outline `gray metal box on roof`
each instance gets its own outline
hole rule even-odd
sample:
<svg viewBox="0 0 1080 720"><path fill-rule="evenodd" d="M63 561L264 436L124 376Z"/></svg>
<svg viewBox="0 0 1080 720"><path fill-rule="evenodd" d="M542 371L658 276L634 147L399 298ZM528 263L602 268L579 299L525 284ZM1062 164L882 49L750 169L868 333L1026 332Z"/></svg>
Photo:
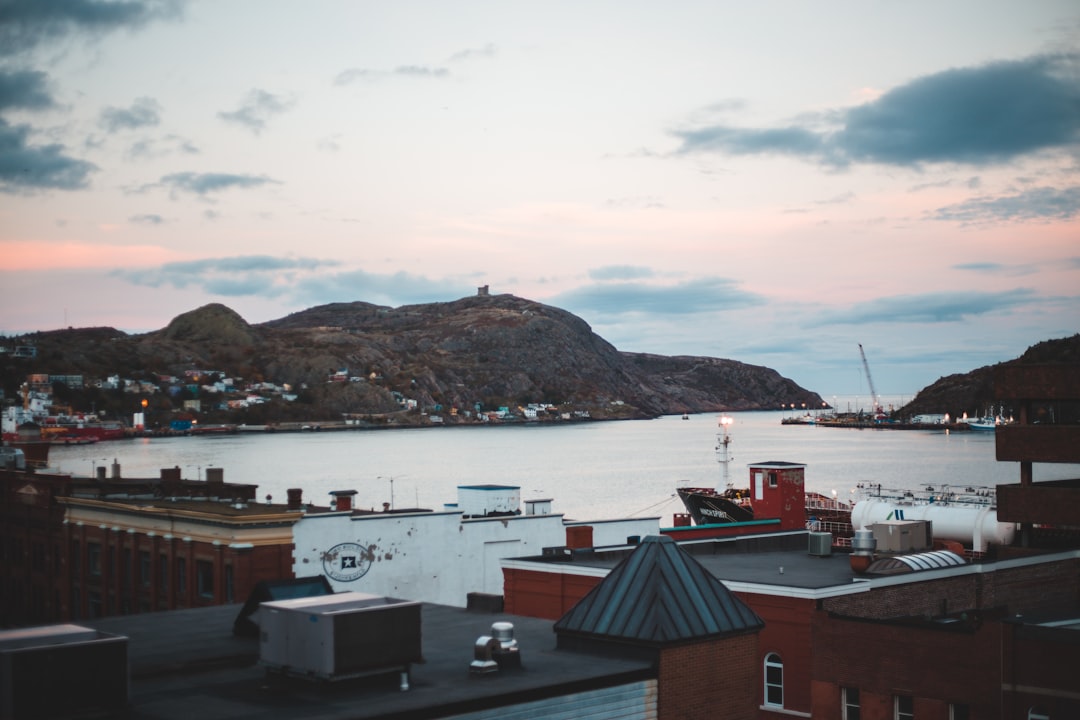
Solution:
<svg viewBox="0 0 1080 720"><path fill-rule="evenodd" d="M0 718L58 718L120 712L127 705L129 694L128 638L72 624L53 625L0 631Z"/></svg>
<svg viewBox="0 0 1080 720"><path fill-rule="evenodd" d="M377 672L408 669L411 662L423 662L421 638L421 603L355 592L347 592L333 595L262 603L259 610L260 646L259 662L270 670L285 674L331 680Z"/></svg>

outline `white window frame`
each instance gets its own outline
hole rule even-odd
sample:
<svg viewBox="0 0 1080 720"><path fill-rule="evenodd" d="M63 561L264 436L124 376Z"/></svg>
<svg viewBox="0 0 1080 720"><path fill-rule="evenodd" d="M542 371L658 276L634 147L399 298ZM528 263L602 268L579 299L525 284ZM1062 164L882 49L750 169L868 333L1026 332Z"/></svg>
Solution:
<svg viewBox="0 0 1080 720"><path fill-rule="evenodd" d="M1050 714L1038 706L1034 706L1028 709L1027 720L1050 720Z"/></svg>
<svg viewBox="0 0 1080 720"><path fill-rule="evenodd" d="M783 697L784 693L783 680L783 662L778 653L771 652L766 654L763 663L763 705L771 707L783 707ZM772 683L769 679L769 672L770 668L777 669L779 673L779 683ZM779 691L780 699L779 703L770 701L770 689L775 689Z"/></svg>
<svg viewBox="0 0 1080 720"><path fill-rule="evenodd" d="M914 720L914 698L909 695L894 695L894 720ZM908 699L911 703L911 712L901 711L900 704L902 699Z"/></svg>
<svg viewBox="0 0 1080 720"><path fill-rule="evenodd" d="M861 717L861 701L859 689L854 687L843 687L841 697L842 720L859 720ZM855 695L854 702L852 702L849 694L852 690ZM851 710L855 711L853 714Z"/></svg>

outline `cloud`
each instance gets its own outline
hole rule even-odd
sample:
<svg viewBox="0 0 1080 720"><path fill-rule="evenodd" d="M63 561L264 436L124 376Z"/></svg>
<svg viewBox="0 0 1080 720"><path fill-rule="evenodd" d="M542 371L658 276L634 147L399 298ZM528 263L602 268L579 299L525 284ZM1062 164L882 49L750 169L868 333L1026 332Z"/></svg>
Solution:
<svg viewBox="0 0 1080 720"><path fill-rule="evenodd" d="M626 197L609 199L604 202L605 207L612 209L657 209L664 208L665 204L662 200L652 196L640 196L638 197Z"/></svg>
<svg viewBox="0 0 1080 720"><path fill-rule="evenodd" d="M101 111L100 123L108 133L115 133L122 130L132 130L149 126L159 125L161 106L154 98L142 97L135 100L129 109L108 107Z"/></svg>
<svg viewBox="0 0 1080 720"><path fill-rule="evenodd" d="M280 97L260 89L253 89L248 95L237 110L230 112L219 112L218 117L223 120L243 126L250 130L257 135L265 128L267 123L272 118L293 108L294 102Z"/></svg>
<svg viewBox="0 0 1080 720"><path fill-rule="evenodd" d="M189 140L173 134L158 138L142 138L131 143L126 153L129 158L151 158L162 157L177 152L190 155L199 153L199 149Z"/></svg>
<svg viewBox="0 0 1080 720"><path fill-rule="evenodd" d="M971 317L1006 311L1040 302L1032 289L1020 288L1001 292L985 292L971 291L932 293L886 297L854 305L850 309L821 313L813 324L817 326L839 324L898 323L936 323L955 322Z"/></svg>
<svg viewBox="0 0 1080 720"><path fill-rule="evenodd" d="M138 270L115 270L112 275L137 285L152 287L197 288L207 293L231 297L254 296L269 298L287 297L292 304L308 306L357 300L379 304L395 305L441 301L448 297L464 296L474 289L452 280L434 280L401 272L390 275L379 275L358 270L339 272L326 270L339 266L339 262L303 257L299 258L256 255L206 259L166 263L157 268Z"/></svg>
<svg viewBox="0 0 1080 720"><path fill-rule="evenodd" d="M162 216L155 214L143 214L141 215L136 215L129 217L129 222L136 224L149 225L162 225L165 221Z"/></svg>
<svg viewBox="0 0 1080 720"><path fill-rule="evenodd" d="M1004 221L1020 222L1034 220L1070 220L1080 214L1080 185L1061 190L1046 187L1030 189L1014 195L991 198L975 198L936 210L932 215L934 219L976 224Z"/></svg>
<svg viewBox="0 0 1080 720"><path fill-rule="evenodd" d="M673 132L682 142L679 154L718 152L736 155L773 154L794 156L838 167L860 162L912 167L925 163L961 163L979 166L998 163L1042 150L1076 146L1080 141L1080 85L1074 81L1079 55L1046 55L967 68L951 69L914 79L862 105L803 118L800 122L773 128L741 128L719 124ZM821 122L832 122L834 129L819 129Z"/></svg>
<svg viewBox="0 0 1080 720"><path fill-rule="evenodd" d="M298 273L310 272L326 266L335 266L337 262L306 258L285 258L261 255L214 258L166 263L157 268L133 270L116 270L111 274L138 285L156 288L170 286L180 289L191 287L199 288L209 293L233 297L242 296L276 297L288 292Z"/></svg>
<svg viewBox="0 0 1080 720"><path fill-rule="evenodd" d="M361 80L398 76L418 78L433 78L438 79L449 77L450 72L447 68L413 65L406 65L397 67L390 71L373 70L362 68L349 68L339 73L334 80L334 85L343 86Z"/></svg>
<svg viewBox="0 0 1080 720"><path fill-rule="evenodd" d="M47 89L48 74L40 71L20 71L8 72L0 69L0 111L11 109L42 110L53 107L55 103Z"/></svg>
<svg viewBox="0 0 1080 720"><path fill-rule="evenodd" d="M739 289L737 281L715 277L662 286L631 282L588 285L564 292L551 299L551 303L581 315L586 313L603 316L649 313L668 315L681 315L763 305L766 301L762 296Z"/></svg>
<svg viewBox="0 0 1080 720"><path fill-rule="evenodd" d="M55 42L71 34L84 34L95 36L122 29L137 29L153 21L175 19L181 15L183 4L182 0L124 0L119 2L100 0L4 0L0 5L0 56L18 54L42 44Z"/></svg>
<svg viewBox="0 0 1080 720"><path fill-rule="evenodd" d="M432 279L403 272L391 274L374 274L359 270L300 278L293 290L293 295L296 301L307 306L332 302L341 302L357 300L393 306L444 301L448 297L462 297L475 293L475 286L452 279Z"/></svg>
<svg viewBox="0 0 1080 720"><path fill-rule="evenodd" d="M233 188L245 189L258 187L268 184L281 184L277 181L263 176L222 173L205 173L181 172L164 176L156 183L145 185L136 190L140 192L161 187L169 189L170 193L175 196L179 192L188 192L198 195L203 196Z"/></svg>
<svg viewBox="0 0 1080 720"><path fill-rule="evenodd" d="M1007 265L999 263L987 262L973 262L953 265L951 269L974 272L988 275L1005 276L1019 276L1032 274L1038 272L1038 267L1031 265Z"/></svg>
<svg viewBox="0 0 1080 720"><path fill-rule="evenodd" d="M450 71L444 68L411 65L397 67L393 70L393 74L414 77L429 77L440 78L449 76Z"/></svg>
<svg viewBox="0 0 1080 720"><path fill-rule="evenodd" d="M66 149L60 144L34 146L29 144L30 128L25 125L13 126L0 118L0 192L12 193L32 191L38 189L52 189L73 190L87 187L90 173L98 169L93 163L64 155Z"/></svg>
<svg viewBox="0 0 1080 720"><path fill-rule="evenodd" d="M588 272L589 277L594 280L626 280L633 279L650 278L655 275L654 271L650 268L639 266L616 265L590 269Z"/></svg>
<svg viewBox="0 0 1080 720"><path fill-rule="evenodd" d="M449 58L449 62L457 62L470 60L478 58L489 58L493 57L497 54L498 50L497 46L493 43L488 43L479 48L473 48L462 50L454 54Z"/></svg>

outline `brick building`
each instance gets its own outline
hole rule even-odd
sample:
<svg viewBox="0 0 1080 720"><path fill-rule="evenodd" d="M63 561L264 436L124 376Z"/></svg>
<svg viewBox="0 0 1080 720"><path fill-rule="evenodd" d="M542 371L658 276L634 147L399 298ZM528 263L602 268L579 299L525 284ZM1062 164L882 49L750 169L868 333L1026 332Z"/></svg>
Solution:
<svg viewBox="0 0 1080 720"><path fill-rule="evenodd" d="M302 516L298 492L290 506L255 503L256 486L225 483L221 468L208 468L206 481L182 480L179 468L163 469L159 478L137 479L123 478L117 464L108 478L102 466L94 479L37 472L2 471L0 502L0 626L30 625L242 601L260 580L292 577L292 525Z"/></svg>
<svg viewBox="0 0 1080 720"><path fill-rule="evenodd" d="M822 556L806 532L771 532L683 543L682 546L762 619L753 682L759 718L811 717L826 720L936 720L1064 718L1080 717L1080 693L1075 688L1075 671L1080 665L1080 541L1080 480L1033 482L1033 462L1080 462L1080 434L1075 402L1080 396L1080 371L1075 365L1030 368L1006 367L997 374L996 393L1020 407L1020 425L998 429L997 459L1020 462L1021 484L998 487L998 518L1022 527L1013 544L996 546L974 563L932 552L908 556L910 564L900 563L903 573L880 565L858 572L845 551ZM555 619L573 607L623 559L624 551L580 550L558 557L503 560L506 611ZM1066 424L1047 423L1050 416Z"/></svg>

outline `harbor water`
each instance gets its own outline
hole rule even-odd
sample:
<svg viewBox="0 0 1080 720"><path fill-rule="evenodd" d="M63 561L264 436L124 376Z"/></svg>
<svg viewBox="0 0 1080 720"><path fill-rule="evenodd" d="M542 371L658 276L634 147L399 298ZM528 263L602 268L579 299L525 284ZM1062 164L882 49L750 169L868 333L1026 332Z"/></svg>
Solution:
<svg viewBox="0 0 1080 720"><path fill-rule="evenodd" d="M240 433L213 437L145 438L52 448L49 470L93 477L99 467L119 463L123 477L158 477L162 468L180 467L184 478L204 479L207 467L222 468L226 482L258 485L257 498L285 502L287 488L302 488L304 501L326 506L333 490L356 490L355 506L370 509L420 507L438 510L456 501L458 485L500 484L520 486L522 500L552 498L552 511L579 520L658 516L665 527L682 508L674 490L680 484L717 487L723 480L717 450L718 414L703 414L650 420L382 430L357 430L274 434ZM805 463L807 490L850 498L857 483L879 483L887 488L991 486L1019 482L1019 463L995 461L994 433L969 432L864 430L781 424L782 412L731 413L728 477L737 486L748 485L748 464L770 460ZM1080 477L1080 465L1035 465L1035 481Z"/></svg>

